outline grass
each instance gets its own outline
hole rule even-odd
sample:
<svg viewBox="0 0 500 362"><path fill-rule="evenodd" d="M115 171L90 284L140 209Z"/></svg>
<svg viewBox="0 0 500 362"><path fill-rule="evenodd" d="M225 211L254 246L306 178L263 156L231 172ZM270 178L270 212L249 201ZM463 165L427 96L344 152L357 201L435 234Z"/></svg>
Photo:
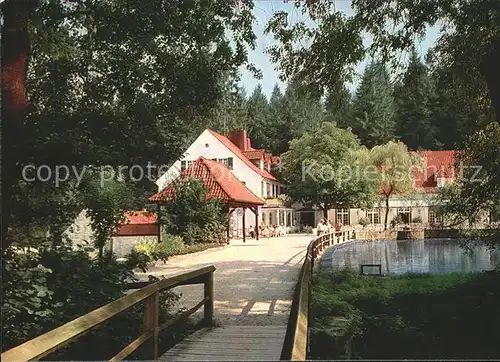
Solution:
<svg viewBox="0 0 500 362"><path fill-rule="evenodd" d="M398 277L386 277L364 276L348 271L331 273L321 273L313 283L311 311L312 315L311 334L311 359L339 359L343 358L362 359L488 359L500 358L500 277L500 273L484 274L409 275Z"/></svg>

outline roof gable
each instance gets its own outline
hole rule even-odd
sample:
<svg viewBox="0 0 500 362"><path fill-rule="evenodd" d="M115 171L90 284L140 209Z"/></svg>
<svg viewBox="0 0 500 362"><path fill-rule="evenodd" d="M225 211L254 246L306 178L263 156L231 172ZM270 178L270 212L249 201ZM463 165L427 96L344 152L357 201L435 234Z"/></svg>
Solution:
<svg viewBox="0 0 500 362"><path fill-rule="evenodd" d="M277 181L275 177L265 170L262 170L256 166L248 159L240 148L233 143L226 137L210 129L207 129L210 133L226 147L234 154L244 163L255 172L261 176L265 178L270 180Z"/></svg>
<svg viewBox="0 0 500 362"><path fill-rule="evenodd" d="M148 199L155 202L172 199L175 192L175 185L176 181L181 181L192 177L202 181L207 189L207 199L217 198L226 203L233 203L257 205L263 205L264 201L257 196L232 174L232 172L224 165L215 161L200 157L185 170L181 174L181 175L168 185L161 191Z"/></svg>

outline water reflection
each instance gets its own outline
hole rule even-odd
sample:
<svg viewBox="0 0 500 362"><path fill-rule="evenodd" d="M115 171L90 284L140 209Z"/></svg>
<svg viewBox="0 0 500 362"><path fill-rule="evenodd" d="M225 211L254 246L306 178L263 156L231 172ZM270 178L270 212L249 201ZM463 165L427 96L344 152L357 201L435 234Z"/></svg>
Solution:
<svg viewBox="0 0 500 362"><path fill-rule="evenodd" d="M336 246L326 250L321 259L321 264L334 270L350 268L358 271L361 264L381 264L383 274L401 275L408 273L425 273L442 274L452 272L474 272L493 269L499 259L499 251L490 252L487 247L481 244L472 245L469 252L460 246L460 240L454 239L428 239L424 240L394 241L368 241Z"/></svg>

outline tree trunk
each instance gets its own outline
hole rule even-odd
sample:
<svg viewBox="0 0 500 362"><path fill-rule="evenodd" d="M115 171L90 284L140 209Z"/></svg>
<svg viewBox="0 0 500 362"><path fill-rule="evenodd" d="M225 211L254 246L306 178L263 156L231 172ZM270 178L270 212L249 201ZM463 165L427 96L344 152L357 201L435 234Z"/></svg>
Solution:
<svg viewBox="0 0 500 362"><path fill-rule="evenodd" d="M323 217L327 219L328 219L328 215L329 207L328 205L324 205L323 210Z"/></svg>
<svg viewBox="0 0 500 362"><path fill-rule="evenodd" d="M385 230L387 230L388 223L389 207L389 197L391 196L386 196L385 203L385 208L386 208L385 212L384 229Z"/></svg>
<svg viewBox="0 0 500 362"><path fill-rule="evenodd" d="M495 113L495 121L500 122L500 51L500 37L497 37L492 43L490 51L484 58L481 65L481 73L485 79L491 100Z"/></svg>
<svg viewBox="0 0 500 362"><path fill-rule="evenodd" d="M8 0L1 4L3 19L1 42L2 86L3 117L2 122L2 171L0 177L2 188L1 198L3 202L1 213L2 248L4 249L10 244L8 236L8 227L10 223L12 195L15 183L19 176L15 148L19 137L22 133L23 120L28 108L28 99L26 91L26 83L29 49L28 18L36 5L36 1L24 0Z"/></svg>

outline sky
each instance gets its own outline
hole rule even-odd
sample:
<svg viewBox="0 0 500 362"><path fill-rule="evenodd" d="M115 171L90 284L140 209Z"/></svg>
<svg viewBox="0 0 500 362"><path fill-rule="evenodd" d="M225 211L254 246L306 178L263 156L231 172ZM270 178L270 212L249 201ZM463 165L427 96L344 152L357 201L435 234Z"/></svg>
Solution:
<svg viewBox="0 0 500 362"><path fill-rule="evenodd" d="M265 53L265 49L275 43L273 36L264 34L264 29L267 22L275 11L280 10L286 10L289 14L289 18L292 22L306 20L311 24L315 24L309 19L307 19L301 14L300 9L296 9L291 3L286 3L282 0L254 0L255 4L254 13L256 19L254 23L254 31L258 38L256 49L249 52L249 61L262 71L263 79L254 79L251 73L242 67L241 71L242 75L240 84L247 90L247 94L251 94L252 90L260 83L265 94L269 97L275 84L278 83L283 90L285 86L279 79L279 72L275 70L275 66ZM417 50L422 57L426 54L428 49L432 46L438 37L439 33L438 28L433 27L428 29L425 39L421 43L417 45ZM335 0L336 9L344 12L348 15L353 14L350 4L350 0ZM358 75L362 73L369 59L367 59L357 66ZM348 86L351 91L354 91L359 80L359 75L356 81ZM364 39L365 44L370 44L370 39L366 36Z"/></svg>

